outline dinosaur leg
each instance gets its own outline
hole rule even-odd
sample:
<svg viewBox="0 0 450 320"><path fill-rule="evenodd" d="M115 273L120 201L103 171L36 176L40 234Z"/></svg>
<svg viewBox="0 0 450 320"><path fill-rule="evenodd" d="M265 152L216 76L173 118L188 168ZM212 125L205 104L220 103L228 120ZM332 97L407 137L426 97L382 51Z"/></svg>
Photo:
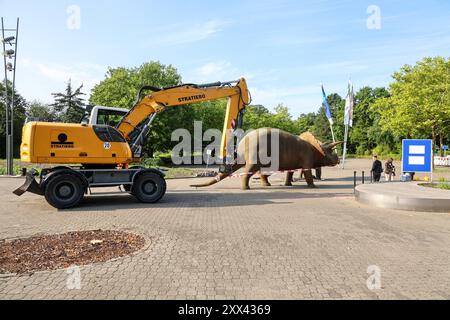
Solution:
<svg viewBox="0 0 450 320"><path fill-rule="evenodd" d="M303 169L301 169L299 175L299 180L303 179L304 178L304 174L305 170Z"/></svg>
<svg viewBox="0 0 450 320"><path fill-rule="evenodd" d="M286 175L285 186L292 186L293 174L295 173L291 172L287 172Z"/></svg>
<svg viewBox="0 0 450 320"><path fill-rule="evenodd" d="M256 166L254 165L247 165L245 168L244 172L241 174L243 174L242 179L242 190L246 190L250 189L249 184L249 183L251 176L260 168L256 168ZM262 176L261 177L262 179Z"/></svg>
<svg viewBox="0 0 450 320"><path fill-rule="evenodd" d="M269 175L266 175L261 173L260 178L261 176L261 183L262 185L267 187L270 186L271 186L271 185L268 180Z"/></svg>
<svg viewBox="0 0 450 320"><path fill-rule="evenodd" d="M246 172L245 175L242 176L242 190L248 190L250 189L249 184L250 179L252 174L251 172Z"/></svg>
<svg viewBox="0 0 450 320"><path fill-rule="evenodd" d="M312 172L311 170L304 170L305 179L308 185L308 187L313 188L315 187Z"/></svg>

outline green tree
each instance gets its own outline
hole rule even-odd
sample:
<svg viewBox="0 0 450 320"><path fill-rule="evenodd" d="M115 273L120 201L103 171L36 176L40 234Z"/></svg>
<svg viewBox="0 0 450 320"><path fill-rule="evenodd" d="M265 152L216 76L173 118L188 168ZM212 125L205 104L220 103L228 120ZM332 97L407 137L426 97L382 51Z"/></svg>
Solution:
<svg viewBox="0 0 450 320"><path fill-rule="evenodd" d="M296 134L300 135L302 133L307 132L311 132L315 123L316 119L316 113L312 112L306 114L302 114L296 119L295 124L297 130Z"/></svg>
<svg viewBox="0 0 450 320"><path fill-rule="evenodd" d="M278 104L275 108L274 112L270 112L268 109L261 105L251 105L246 108L244 119L244 130L255 129L266 127L278 128L285 131L290 132L295 134L297 129L294 121L293 121L288 108L282 104Z"/></svg>
<svg viewBox="0 0 450 320"><path fill-rule="evenodd" d="M89 100L92 105L104 105L112 107L131 108L135 102L137 93L142 86L149 85L162 88L181 84L181 77L178 73L176 68L171 65L164 65L156 61L144 63L140 67L127 68L123 67L113 68L109 68L104 79L92 89L91 95Z"/></svg>
<svg viewBox="0 0 450 320"><path fill-rule="evenodd" d="M14 126L13 139L13 154L16 158L20 156L21 130L25 119L25 115L26 103L25 99L15 90L14 93L14 107L13 122ZM5 121L6 116L5 95L5 91L4 80L0 84L0 106L1 110L0 115L0 158L6 158L6 125ZM8 100L11 104L12 92L12 84L8 80L7 87Z"/></svg>
<svg viewBox="0 0 450 320"><path fill-rule="evenodd" d="M316 113L301 114L295 122L295 124L297 133L300 134L304 132L309 131L315 135L320 141L332 141L332 134L330 128L329 121L326 116L323 104ZM343 134L341 134L343 127L342 123L343 121L343 110L345 102L338 94L334 93L327 96L327 99L333 119L333 129L337 140L343 139Z"/></svg>
<svg viewBox="0 0 450 320"><path fill-rule="evenodd" d="M338 93L333 93L327 96L327 100L330 107L333 119L333 130L335 134L335 139L338 141L344 141L344 117L345 101ZM331 141L332 138L330 130L328 130L328 135L324 141ZM322 114L321 112L322 117L325 117L325 112L323 108Z"/></svg>
<svg viewBox="0 0 450 320"><path fill-rule="evenodd" d="M57 114L59 119L64 122L73 123L79 123L84 113L84 100L81 96L86 95L80 91L84 85L80 85L77 89L73 90L70 78L64 93L52 93L55 100L55 102L49 106L53 107L53 111Z"/></svg>
<svg viewBox="0 0 450 320"><path fill-rule="evenodd" d="M268 109L261 105L250 105L246 107L246 111L244 115L243 125L243 129L247 131L247 130L260 128L265 127L270 127L270 119L272 115Z"/></svg>
<svg viewBox="0 0 450 320"><path fill-rule="evenodd" d="M49 122L53 122L57 120L57 116L50 106L39 101L35 100L28 105L26 109L26 113L27 117L39 119L39 121Z"/></svg>
<svg viewBox="0 0 450 320"><path fill-rule="evenodd" d="M374 148L378 146L386 152L391 153L396 151L396 145L393 136L388 132L383 132L379 124L380 117L379 113L371 109L371 105L379 99L390 97L388 91L384 88L377 88L373 89L367 86L362 88L355 94L354 117L354 124L350 131L348 145L350 150L359 155L370 154Z"/></svg>
<svg viewBox="0 0 450 320"><path fill-rule="evenodd" d="M390 96L379 100L371 107L380 114L380 124L385 131L390 131L398 138L411 138L409 137L421 138L432 137L434 146L438 135L445 137L445 131L448 126L448 119L450 119L450 59L439 57L431 58L427 57L413 65L404 65L399 71L393 74L394 81L389 87Z"/></svg>
<svg viewBox="0 0 450 320"><path fill-rule="evenodd" d="M279 129L295 134L296 132L296 128L289 111L288 107L282 104L278 104L275 108L275 113L271 116L270 127L278 128Z"/></svg>
<svg viewBox="0 0 450 320"><path fill-rule="evenodd" d="M224 121L227 104L227 99L220 99L218 100L214 100L192 105L191 109L196 121L202 121L204 130L211 129L215 129L222 130Z"/></svg>
<svg viewBox="0 0 450 320"><path fill-rule="evenodd" d="M139 89L145 85L150 85L156 87L167 87L181 84L181 77L173 66L169 65L164 65L159 62L152 61L133 68L109 68L106 74L106 78L93 88L89 102L94 105L103 105L113 107L131 108L136 101L136 96ZM170 150L173 144L171 141L171 135L172 131L178 128L185 128L189 130L193 125L193 121L194 117L192 109L180 107L174 107L163 112L156 117L146 143L148 153L151 157L155 151L159 151L164 152Z"/></svg>

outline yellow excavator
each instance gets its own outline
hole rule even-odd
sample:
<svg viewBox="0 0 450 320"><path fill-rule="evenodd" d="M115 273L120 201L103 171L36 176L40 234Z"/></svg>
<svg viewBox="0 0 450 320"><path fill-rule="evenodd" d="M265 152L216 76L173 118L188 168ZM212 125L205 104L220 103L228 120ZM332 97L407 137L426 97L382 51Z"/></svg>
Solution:
<svg viewBox="0 0 450 320"><path fill-rule="evenodd" d="M54 167L42 169L39 175L33 168L27 175L25 183L13 192L20 196L27 191L44 196L49 204L56 208L63 209L77 206L91 188L121 186L140 201L150 203L158 202L165 195L166 185L163 172L156 168L148 168L128 165L140 162L143 155L143 143L157 114L171 107L224 98L228 98L219 158L226 159L228 146L233 131L241 127L245 108L251 100L245 79L242 78L236 81L201 84L186 84L163 88L145 86L140 89L134 105L115 127L103 125L38 122L27 122L22 129L21 161L38 164L54 164ZM152 92L142 97L145 91ZM34 179L39 176L39 183Z"/></svg>

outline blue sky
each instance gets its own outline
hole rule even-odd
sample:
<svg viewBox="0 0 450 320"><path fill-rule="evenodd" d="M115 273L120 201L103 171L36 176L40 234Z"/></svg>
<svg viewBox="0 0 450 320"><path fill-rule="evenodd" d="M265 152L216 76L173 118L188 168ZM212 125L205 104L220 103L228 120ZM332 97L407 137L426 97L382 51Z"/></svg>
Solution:
<svg viewBox="0 0 450 320"><path fill-rule="evenodd" d="M51 93L63 90L69 77L75 85L84 83L87 94L94 84L102 80L108 66L137 66L146 61L155 60L174 65L182 76L184 82L201 82L238 79L241 75L246 77L255 102L272 108L281 102L287 105L294 116L304 112L315 111L321 104L320 82L324 82L326 93L337 92L345 97L347 81L351 77L356 89L363 86L387 86L391 80L390 75L406 63L413 63L425 56L450 56L450 0L417 1L413 0L355 0L275 1L271 0L183 1L61 1L0 0L0 15L6 19L7 28L14 26L16 16L21 18L17 73L17 87L27 100L37 99L46 102L52 102ZM366 22L373 12L368 9L373 4L380 9L381 29L369 29ZM80 10L79 28L69 28L67 22L72 16L68 9L75 4Z"/></svg>

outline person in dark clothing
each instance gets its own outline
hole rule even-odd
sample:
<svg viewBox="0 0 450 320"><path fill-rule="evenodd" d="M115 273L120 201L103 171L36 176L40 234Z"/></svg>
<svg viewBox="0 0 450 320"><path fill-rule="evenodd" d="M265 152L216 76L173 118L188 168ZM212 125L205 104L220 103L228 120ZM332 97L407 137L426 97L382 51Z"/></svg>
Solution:
<svg viewBox="0 0 450 320"><path fill-rule="evenodd" d="M381 177L381 173L383 172L382 165L381 161L378 160L377 155L374 155L373 158L373 163L371 171L371 173L373 177L373 181L375 182L379 182Z"/></svg>
<svg viewBox="0 0 450 320"><path fill-rule="evenodd" d="M395 167L393 164L393 158L389 158L385 164L385 171L384 169L385 177L385 181L389 181L389 182L393 180L393 176L395 176Z"/></svg>

